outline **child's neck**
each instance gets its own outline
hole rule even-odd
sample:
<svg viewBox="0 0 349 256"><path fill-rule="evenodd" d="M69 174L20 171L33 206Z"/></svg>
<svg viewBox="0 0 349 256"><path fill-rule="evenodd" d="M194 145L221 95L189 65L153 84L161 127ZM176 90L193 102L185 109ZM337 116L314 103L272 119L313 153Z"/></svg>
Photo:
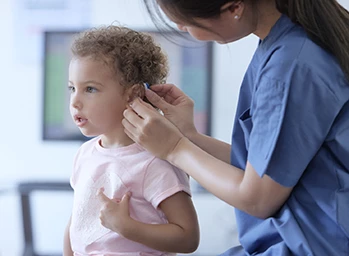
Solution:
<svg viewBox="0 0 349 256"><path fill-rule="evenodd" d="M101 140L100 141L100 145L104 148L119 148L124 147L130 145L134 143L135 142L131 139L125 134L124 134L120 136L108 136L103 134L103 135L100 136Z"/></svg>

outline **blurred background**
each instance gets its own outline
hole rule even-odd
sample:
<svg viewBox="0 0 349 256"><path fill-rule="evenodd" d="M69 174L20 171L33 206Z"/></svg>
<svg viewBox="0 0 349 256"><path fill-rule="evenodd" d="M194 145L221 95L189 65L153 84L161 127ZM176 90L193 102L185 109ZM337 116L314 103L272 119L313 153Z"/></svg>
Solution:
<svg viewBox="0 0 349 256"><path fill-rule="evenodd" d="M221 140L229 142L239 88L244 73L258 42L256 37L252 36L228 45L209 44L199 45L204 52L194 55L182 48L176 48L158 35L140 0L1 0L0 5L1 28L2 34L0 42L1 97L0 101L1 117L0 133L2 137L0 141L0 231L0 256L9 256L34 255L33 251L42 255L60 255L62 250L63 231L71 212L72 202L72 193L67 185L71 173L73 159L84 138L76 137L75 131L67 119L65 96L67 63L69 55L66 51L70 33L104 24L108 25L114 23L124 25L137 30L153 32L170 56L171 72L168 82L175 83L192 96L196 102L196 121L201 130ZM201 229L201 241L199 249L192 255L211 256L222 252L234 245L238 244L233 208L215 198L192 181L194 203L198 213ZM344 6L349 7L349 0L341 0ZM62 83L63 90L56 88ZM184 56L193 56L185 60Z"/></svg>

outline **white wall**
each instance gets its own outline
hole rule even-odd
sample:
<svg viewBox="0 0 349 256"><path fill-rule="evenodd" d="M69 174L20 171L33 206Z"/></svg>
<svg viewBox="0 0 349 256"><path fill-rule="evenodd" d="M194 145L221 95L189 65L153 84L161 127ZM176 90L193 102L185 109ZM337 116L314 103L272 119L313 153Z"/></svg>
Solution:
<svg viewBox="0 0 349 256"><path fill-rule="evenodd" d="M0 132L2 136L0 144L0 187L8 187L21 180L68 180L74 155L80 143L68 142L45 142L41 140L42 90L42 67L39 62L30 65L24 60L18 59L15 53L19 51L18 47L26 47L28 52L34 51L26 41L20 42L15 41L13 0L1 0L0 6L1 28L2 34L0 42L1 98L0 102L1 118ZM216 45L214 56L213 121L213 136L229 142L239 85L245 70L257 43L257 39L252 36L241 41L227 46ZM230 227L230 231L234 226L232 208L228 207L223 203L211 197L204 200L198 196L196 202L203 232L202 241L202 251L208 252L217 248L221 251L227 248L235 238L234 234L223 231L221 225ZM93 25L108 24L117 19L123 24L136 29L149 28L153 26L138 0L92 0L93 4L92 21ZM0 227L2 231L0 235L0 256L19 256L22 251L22 240L20 216L17 194L12 190L5 193L0 193ZM51 210L50 214L56 214L52 209L65 209L68 213L70 209L70 198L62 201L55 198L50 205L41 204L43 212L39 212L35 218L39 222L47 222L45 210ZM55 240L55 246L60 245L61 237L47 236L39 243L49 245ZM62 223L53 221L48 228L53 230L61 230ZM40 230L44 231L47 227L41 225ZM211 241L215 238L216 242Z"/></svg>

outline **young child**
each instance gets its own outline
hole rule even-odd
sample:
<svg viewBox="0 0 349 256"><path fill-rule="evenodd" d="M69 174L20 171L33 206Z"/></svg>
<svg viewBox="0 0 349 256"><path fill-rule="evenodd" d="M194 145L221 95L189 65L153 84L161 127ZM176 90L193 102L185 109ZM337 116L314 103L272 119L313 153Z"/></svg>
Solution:
<svg viewBox="0 0 349 256"><path fill-rule="evenodd" d="M141 255L175 255L175 253L189 253L197 250L199 239L199 229L196 213L191 200L188 177L185 173L166 162L151 155L127 136L122 125L123 113L130 102L136 97L144 98L145 90L144 83L155 84L165 82L168 70L166 57L150 36L124 27L109 26L89 30L80 34L73 43L72 50L73 56L69 68L69 89L71 93L70 110L74 121L84 135L88 137L96 136L82 145L76 156L71 181L74 192L74 203L71 218L66 229L64 241L64 255L122 255L126 256Z"/></svg>

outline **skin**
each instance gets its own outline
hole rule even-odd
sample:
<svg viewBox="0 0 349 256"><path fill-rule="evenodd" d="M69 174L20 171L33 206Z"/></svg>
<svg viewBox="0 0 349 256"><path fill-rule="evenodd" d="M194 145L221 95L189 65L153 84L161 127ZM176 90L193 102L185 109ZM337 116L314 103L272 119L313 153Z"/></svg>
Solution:
<svg viewBox="0 0 349 256"><path fill-rule="evenodd" d="M125 135L121 123L123 117L122 113L130 97L129 92L124 92L123 88L116 79L111 69L106 66L103 61L94 61L92 58L86 57L84 58L75 58L70 62L69 71L69 89L71 93L70 100L70 110L73 120L78 124L74 117L77 116L87 121L85 125L79 128L84 135L89 137L101 135L101 144L106 148L126 146L134 143L129 137ZM107 109L110 111L105 111Z"/></svg>
<svg viewBox="0 0 349 256"><path fill-rule="evenodd" d="M112 70L108 68L104 62L85 57L72 59L69 69L69 89L71 93L70 110L74 121L81 126L79 127L82 133L87 136L101 135L100 144L106 148L113 148L125 146L135 143L125 133L121 123L126 105L137 96L144 96L144 85L135 85L128 89L124 90L117 80ZM100 213L101 224L107 228L131 240L141 243L157 250L169 252L188 253L196 250L199 242L199 227L196 213L190 196L183 192L179 192L161 202L159 207L164 213L168 220L168 224L147 224L139 222L131 218L129 212L129 202L130 194L126 194L121 200L116 198L109 198L104 195L103 190L99 190L98 196L103 204ZM64 237L64 256L73 256L70 242L69 232L70 224L70 219Z"/></svg>
<svg viewBox="0 0 349 256"><path fill-rule="evenodd" d="M194 207L190 198L185 192L179 192L160 203L159 207L165 214L168 220L168 224L149 224L138 222L129 217L129 203L130 193L126 194L119 203L110 199L104 195L101 189L97 195L103 203L100 216L102 225L119 234L129 239L146 245L160 251L170 252L191 253L197 249L199 242L199 230Z"/></svg>
<svg viewBox="0 0 349 256"><path fill-rule="evenodd" d="M164 85L152 85L150 90L146 90L146 95L150 102L164 112L164 117L152 109L140 99L134 100L128 109L124 110L124 118L122 122L125 128L126 134L153 154L168 161L183 170L209 191L222 200L235 207L253 216L264 219L273 215L285 202L292 191L293 187L285 187L274 181L267 175L260 177L252 165L247 161L245 171L230 165L230 145L199 133L195 128L193 120L193 101L174 85L166 84ZM263 40L281 15L276 9L274 1L258 1L254 6L247 0L243 2L230 3L222 7L222 14L216 19L199 19L195 20L202 26L197 27L178 20L170 14L168 10L163 10L172 21L176 23L179 29L187 32L195 38L201 40L210 40L222 43L232 42L253 33Z"/></svg>

